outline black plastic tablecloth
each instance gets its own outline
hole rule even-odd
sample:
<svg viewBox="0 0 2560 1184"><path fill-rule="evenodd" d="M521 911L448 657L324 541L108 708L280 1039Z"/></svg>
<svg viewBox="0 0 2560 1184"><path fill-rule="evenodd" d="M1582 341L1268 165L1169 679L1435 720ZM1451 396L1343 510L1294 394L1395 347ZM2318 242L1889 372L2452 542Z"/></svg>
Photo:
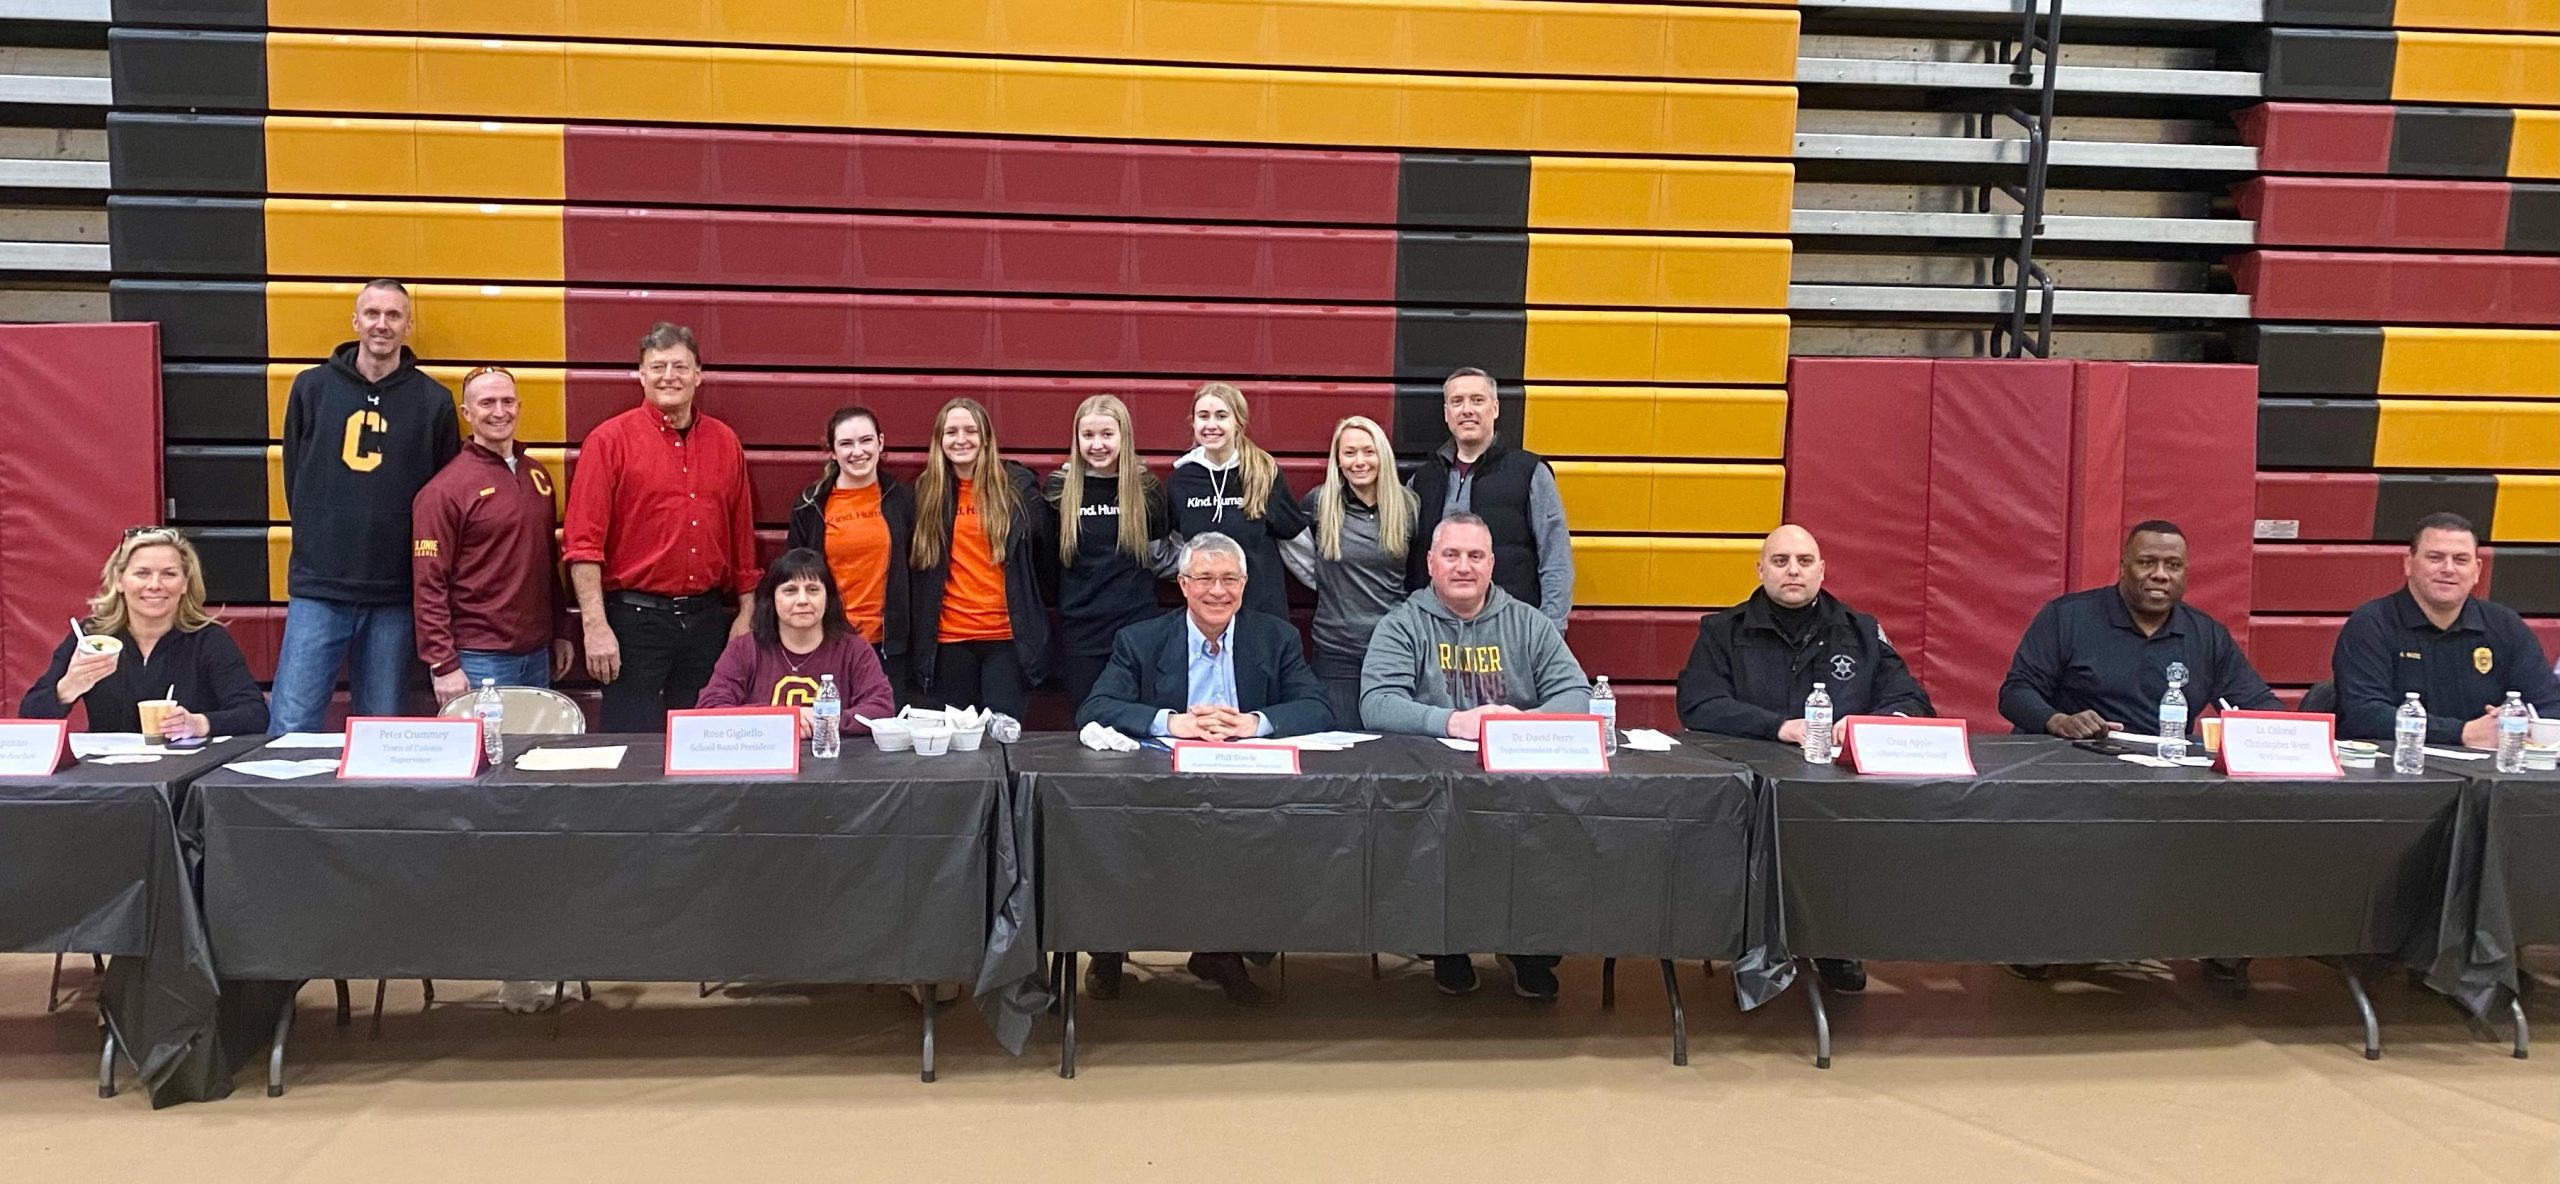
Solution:
<svg viewBox="0 0 2560 1184"><path fill-rule="evenodd" d="M531 773L504 766L469 782L271 781L224 769L199 781L186 824L202 840L204 913L224 980L415 978L656 981L975 982L990 1004L1038 973L1038 955L1002 910L1028 911L1016 887L1003 755L998 748L928 758L848 746L839 760L804 760L797 776L663 776L660 737L599 735L510 741L509 760L524 747L628 746L620 769ZM989 1014L1016 1052L1029 1019Z"/></svg>
<svg viewBox="0 0 2560 1184"><path fill-rule="evenodd" d="M1313 952L1488 952L1664 958L1735 958L1744 949L1753 797L1749 774L1737 765L1689 754L1619 753L1609 775L1486 775L1474 757L1419 738L1385 737L1344 752L1305 752L1299 777L1174 774L1165 752L1096 753L1065 736L1037 736L1013 747L1012 760L1023 807L1034 813L1043 949L1081 951L1237 949Z"/></svg>
<svg viewBox="0 0 2560 1184"><path fill-rule="evenodd" d="M100 993L100 1008L157 1106L195 1095L173 1081L191 1056L211 1042L219 1001L217 979L173 822L189 783L258 741L235 740L138 764L82 763L44 778L0 778L0 950L43 953L80 952L108 955L111 960Z"/></svg>
<svg viewBox="0 0 2560 1184"><path fill-rule="evenodd" d="M2466 778L2453 836L2444 903L2438 922L2413 940L2406 960L2427 972L2429 985L2455 998L2475 1014L2483 1013L2518 986L2518 953L2526 945L2560 943L2560 773L2499 774L2482 762L2442 765Z"/></svg>
<svg viewBox="0 0 2560 1184"><path fill-rule="evenodd" d="M2396 954L2443 906L2448 843L2461 781L2438 771L2419 777L2352 769L2344 780L2241 779L2202 769L2149 769L2043 737L1976 737L1976 778L1862 778L1831 766L1807 766L1789 747L1764 742L1704 742L1707 749L1746 762L1772 792L1784 945L1794 955L1907 961L2057 963L2160 958Z"/></svg>

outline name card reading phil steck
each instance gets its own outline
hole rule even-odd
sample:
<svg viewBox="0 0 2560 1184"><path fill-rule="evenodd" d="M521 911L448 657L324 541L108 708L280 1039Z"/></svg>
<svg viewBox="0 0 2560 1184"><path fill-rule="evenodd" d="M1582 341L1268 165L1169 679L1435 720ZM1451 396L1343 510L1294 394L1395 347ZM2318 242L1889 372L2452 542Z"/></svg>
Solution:
<svg viewBox="0 0 2560 1184"><path fill-rule="evenodd" d="M2331 778L2345 776L2336 756L2333 715L2291 712L2228 711L2223 714L2221 748L2217 759L2226 774L2235 777L2301 776Z"/></svg>
<svg viewBox="0 0 2560 1184"><path fill-rule="evenodd" d="M664 772L669 775L736 774L795 774L799 771L798 712L791 708L737 708L670 711L667 724Z"/></svg>
<svg viewBox="0 0 2560 1184"><path fill-rule="evenodd" d="M340 779L469 779L477 775L482 757L482 724L474 719L358 717L347 721L346 741L337 775Z"/></svg>
<svg viewBox="0 0 2560 1184"><path fill-rule="evenodd" d="M1237 775L1297 775L1300 771L1298 749L1290 745L1191 741L1177 741L1172 746L1172 768L1177 773L1211 773Z"/></svg>
<svg viewBox="0 0 2560 1184"><path fill-rule="evenodd" d="M1566 773L1606 773L1609 769L1601 718L1595 715L1533 714L1484 716L1479 733L1480 764L1484 771L1498 773L1557 772Z"/></svg>
<svg viewBox="0 0 2560 1184"><path fill-rule="evenodd" d="M1843 760L1858 774L1888 776L1972 776L1977 772L1970 756L1966 723L1960 719L1912 719L1887 715L1844 718Z"/></svg>
<svg viewBox="0 0 2560 1184"><path fill-rule="evenodd" d="M68 722L61 720L0 720L0 776L44 776L58 771L68 763Z"/></svg>

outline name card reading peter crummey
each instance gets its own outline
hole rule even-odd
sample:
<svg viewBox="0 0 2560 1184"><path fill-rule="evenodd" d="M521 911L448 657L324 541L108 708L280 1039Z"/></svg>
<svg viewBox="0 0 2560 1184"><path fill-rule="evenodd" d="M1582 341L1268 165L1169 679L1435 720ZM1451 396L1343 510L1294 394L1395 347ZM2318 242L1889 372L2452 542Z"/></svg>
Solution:
<svg viewBox="0 0 2560 1184"><path fill-rule="evenodd" d="M1973 776L1977 772L1970 755L1966 721L1959 719L1926 719L1891 716L1852 716L1839 721L1843 750L1840 760L1860 775L1897 776Z"/></svg>
<svg viewBox="0 0 2560 1184"><path fill-rule="evenodd" d="M664 772L669 775L748 774L795 774L799 771L798 712L794 707L678 710L669 712L666 736Z"/></svg>
<svg viewBox="0 0 2560 1184"><path fill-rule="evenodd" d="M68 741L68 720L0 720L0 776L21 777L50 775L71 763Z"/></svg>
<svg viewBox="0 0 2560 1184"><path fill-rule="evenodd" d="M2344 777L2336 756L2333 715L2295 712L2228 711L2221 716L2221 748L2216 762L2227 775L2238 777Z"/></svg>
<svg viewBox="0 0 2560 1184"><path fill-rule="evenodd" d="M1484 771L1498 773L1604 773L1610 770L1601 717L1592 714L1527 714L1483 716L1479 736L1480 765Z"/></svg>
<svg viewBox="0 0 2560 1184"><path fill-rule="evenodd" d="M1172 767L1176 773L1210 773L1236 775L1297 775L1300 771L1298 748L1288 745L1184 740L1172 743Z"/></svg>
<svg viewBox="0 0 2560 1184"><path fill-rule="evenodd" d="M336 776L342 779L429 780L466 780L478 775L483 754L482 725L478 719L357 717L347 721L346 742Z"/></svg>

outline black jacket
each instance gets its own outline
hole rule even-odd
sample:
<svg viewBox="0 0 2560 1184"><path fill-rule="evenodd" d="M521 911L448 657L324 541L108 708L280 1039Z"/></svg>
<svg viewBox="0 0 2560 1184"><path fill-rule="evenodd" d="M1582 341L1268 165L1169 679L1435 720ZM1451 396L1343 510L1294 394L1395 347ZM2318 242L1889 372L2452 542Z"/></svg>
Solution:
<svg viewBox="0 0 2560 1184"><path fill-rule="evenodd" d="M1284 618L1288 612L1287 589L1289 575L1278 542L1295 537L1308 528L1297 497L1290 488L1285 473L1276 473L1260 519L1245 515L1241 493L1242 478L1236 466L1212 471L1196 448L1175 463L1168 486L1175 533L1186 540L1211 532L1223 533L1237 542L1246 556L1247 579L1244 608Z"/></svg>
<svg viewBox="0 0 2560 1184"><path fill-rule="evenodd" d="M1526 604L1543 608L1541 553L1531 502L1531 487L1537 471L1548 464L1538 453L1495 443L1470 465L1472 489L1468 510L1484 519L1493 545L1495 584ZM1424 457L1409 483L1417 499L1417 515L1407 556L1407 589L1416 590L1429 585L1427 563L1432 537L1443 517L1452 484L1456 481L1457 447L1452 440Z"/></svg>
<svg viewBox="0 0 2560 1184"><path fill-rule="evenodd" d="M1014 485L1019 506L1004 551L997 558L1004 568L1008 613L1018 659L1028 685L1036 686L1046 678L1050 645L1049 606L1054 598L1057 568L1054 526L1037 479L1027 467L1007 460L1003 468ZM956 479L952 480L943 515L943 536L946 541L940 562L930 569L910 569L909 641L907 652L917 689L930 691L935 686L939 623L950 561L950 540L956 515Z"/></svg>
<svg viewBox="0 0 2560 1184"><path fill-rule="evenodd" d="M1116 480L1086 476L1083 507L1063 506L1064 469L1050 473L1042 491L1054 515L1072 516L1078 525L1078 544L1073 562L1060 568L1058 593L1062 652L1083 656L1108 656L1119 631L1163 613L1157 594L1159 582L1151 562L1130 555L1120 548L1118 536L1120 517ZM1141 491L1149 541L1165 539L1172 530L1166 492L1151 474L1141 472Z"/></svg>
<svg viewBox="0 0 2560 1184"><path fill-rule="evenodd" d="M221 624L209 624L192 632L171 631L160 638L146 663L128 630L114 634L125 644L117 667L77 701L87 707L87 730L101 732L132 732L140 730L139 701L158 698L174 685L176 701L187 711L205 715L213 735L263 735L270 723L267 702L234 639ZM54 688L68 670L73 642L67 633L56 647L49 666L22 698L19 714L30 719L68 719L69 707L59 700Z"/></svg>
<svg viewBox="0 0 2560 1184"><path fill-rule="evenodd" d="M1855 715L1933 716L1933 704L1872 617L1853 610L1826 592L1817 594L1813 617L1800 644L1790 645L1780 633L1766 590L1756 590L1743 604L1702 618L1698 638L1677 683L1677 710L1684 726L1699 731L1774 741L1783 722L1801 717L1814 681L1824 682L1837 719Z"/></svg>
<svg viewBox="0 0 2560 1184"><path fill-rule="evenodd" d="M1097 721L1134 737L1149 736L1157 710L1185 711L1191 703L1187 609L1177 609L1123 630L1115 641L1111 660L1075 716L1079 727ZM1326 731L1334 726L1321 684L1303 655L1299 633L1286 619L1243 609L1230 621L1238 711L1263 713L1274 737Z"/></svg>
<svg viewBox="0 0 2560 1184"><path fill-rule="evenodd" d="M282 478L293 529L288 595L363 604L410 604L412 595L412 502L426 483L461 451L461 436L452 392L416 368L414 355L404 348L398 366L378 383L368 382L356 368L357 342L340 344L328 362L296 374L289 392L282 433Z"/></svg>
<svg viewBox="0 0 2560 1184"><path fill-rule="evenodd" d="M881 493L881 511L889 532L890 569L884 582L883 645L890 657L906 655L910 645L911 568L907 562L915 519L914 489L882 471L877 475ZM803 490L790 512L787 533L787 547L813 549L825 555L826 503L837 478L837 467L831 460L816 483Z"/></svg>

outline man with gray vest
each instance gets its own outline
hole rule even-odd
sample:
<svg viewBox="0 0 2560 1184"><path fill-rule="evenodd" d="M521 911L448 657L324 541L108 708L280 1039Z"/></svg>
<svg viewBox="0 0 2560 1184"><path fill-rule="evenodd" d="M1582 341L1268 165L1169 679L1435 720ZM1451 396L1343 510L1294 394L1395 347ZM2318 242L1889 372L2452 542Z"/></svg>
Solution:
<svg viewBox="0 0 2560 1184"><path fill-rule="evenodd" d="M1465 511L1482 519L1492 538L1494 579L1500 588L1564 628L1572 605L1574 570L1568 526L1553 471L1541 455L1495 441L1500 406L1495 381L1483 370L1467 366L1454 372L1443 382L1443 414L1452 439L1424 458L1409 484L1419 506L1412 538L1426 541L1446 515ZM1423 547L1408 549L1406 587L1415 591L1430 584Z"/></svg>

